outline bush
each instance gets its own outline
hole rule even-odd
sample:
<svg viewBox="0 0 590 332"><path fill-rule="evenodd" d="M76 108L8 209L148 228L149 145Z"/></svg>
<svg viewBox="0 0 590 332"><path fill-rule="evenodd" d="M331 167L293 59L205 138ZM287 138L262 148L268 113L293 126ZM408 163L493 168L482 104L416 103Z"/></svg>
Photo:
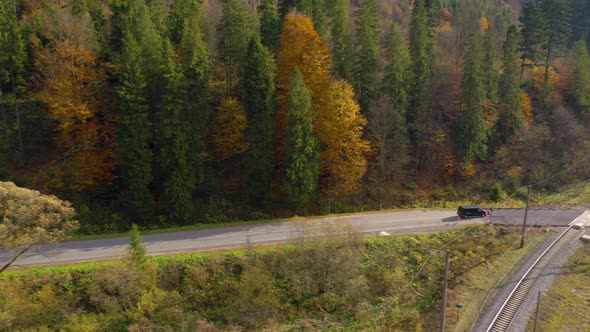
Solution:
<svg viewBox="0 0 590 332"><path fill-rule="evenodd" d="M490 196L490 199L495 202L497 202L501 201L506 198L506 194L503 189L501 184L498 182L496 182L492 188Z"/></svg>

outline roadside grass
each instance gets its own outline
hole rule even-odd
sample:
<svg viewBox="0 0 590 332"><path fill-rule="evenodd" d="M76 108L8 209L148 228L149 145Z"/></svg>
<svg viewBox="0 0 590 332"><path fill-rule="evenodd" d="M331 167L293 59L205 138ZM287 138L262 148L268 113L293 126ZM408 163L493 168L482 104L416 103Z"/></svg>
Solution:
<svg viewBox="0 0 590 332"><path fill-rule="evenodd" d="M538 331L590 331L590 322L587 317L590 317L590 244L585 243L583 247L576 251L560 271L548 292L541 295L541 302L539 308L539 314ZM533 331L535 317L534 313L528 323L526 331Z"/></svg>
<svg viewBox="0 0 590 332"><path fill-rule="evenodd" d="M572 206L587 205L590 201L590 181L585 181L576 184L564 187L559 193L554 193L538 199L536 201L537 204L548 205L561 205Z"/></svg>
<svg viewBox="0 0 590 332"><path fill-rule="evenodd" d="M464 331L472 331L475 323L485 308L486 303L491 299L500 285L505 282L516 268L518 268L522 261L546 239L551 234L537 229L530 229L527 233L527 239L524 249L519 249L520 238L516 236L516 240L512 245L510 249L491 255L489 262L482 264L456 280L456 286L449 290L447 304L447 326L449 331L463 332ZM517 227L507 228L510 233L517 233L520 229ZM457 308L455 304L462 304L463 308Z"/></svg>

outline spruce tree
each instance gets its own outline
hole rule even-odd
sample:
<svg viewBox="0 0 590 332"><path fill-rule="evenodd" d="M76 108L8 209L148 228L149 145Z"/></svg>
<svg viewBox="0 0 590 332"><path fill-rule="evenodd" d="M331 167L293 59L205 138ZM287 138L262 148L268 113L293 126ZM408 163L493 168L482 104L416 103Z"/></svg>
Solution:
<svg viewBox="0 0 590 332"><path fill-rule="evenodd" d="M250 145L248 153L248 191L251 198L256 205L262 206L269 200L270 195L273 166L272 162L274 121L274 110L276 102L276 66L272 53L263 46L259 38L254 38L251 42L247 53L244 71L244 97L248 124L246 131Z"/></svg>
<svg viewBox="0 0 590 332"><path fill-rule="evenodd" d="M280 19L278 15L275 0L262 0L258 7L258 11L260 18L260 33L262 40L262 44L272 51L274 51L278 48L280 37Z"/></svg>
<svg viewBox="0 0 590 332"><path fill-rule="evenodd" d="M359 10L357 34L357 42L355 60L355 91L362 111L366 113L371 102L375 97L375 91L377 78L377 74L379 69L379 52L380 30L380 23L378 19L378 8L375 0L363 0Z"/></svg>
<svg viewBox="0 0 590 332"><path fill-rule="evenodd" d="M163 196L166 206L168 216L172 222L185 224L191 221L193 212L192 203L192 192L195 188L195 178L189 155L189 139L187 135L188 127L183 114L183 104L181 86L183 78L176 65L174 57L175 55L169 40L165 38L163 44L163 56L161 68L163 80L160 109L161 133L160 147L161 167L163 182Z"/></svg>
<svg viewBox="0 0 590 332"><path fill-rule="evenodd" d="M497 56L496 33L493 24L488 24L487 28L485 31L483 46L484 50L484 57L482 65L483 67L484 82L487 100L492 104L496 104L498 100L498 80L499 74L496 66Z"/></svg>
<svg viewBox="0 0 590 332"><path fill-rule="evenodd" d="M177 44L180 43L182 38L185 33L185 29L190 28L185 26L194 16L198 15L200 6L198 0L176 0L171 4L167 20L167 29L169 33L170 39L173 44Z"/></svg>
<svg viewBox="0 0 590 332"><path fill-rule="evenodd" d="M430 77L433 57L433 39L426 8L424 0L417 0L414 5L410 27L410 43L409 47L412 60L412 68L414 83L412 87L411 104L412 111L407 113L407 119L415 142L417 138L417 134L420 130L419 126L416 122L419 117L419 113L426 112L428 100L428 82Z"/></svg>
<svg viewBox="0 0 590 332"><path fill-rule="evenodd" d="M333 70L336 76L349 82L352 78L350 57L352 45L351 37L349 29L350 20L349 16L350 8L350 0L333 0L333 6L331 27L332 41L332 48Z"/></svg>
<svg viewBox="0 0 590 332"><path fill-rule="evenodd" d="M0 2L0 88L3 92L7 91L11 91L13 99L13 106L15 113L17 134L18 136L18 151L22 154L24 151L19 105L17 100L23 89L25 82L23 77L25 64L27 60L27 55L22 34L17 21L16 10L16 5L7 1Z"/></svg>
<svg viewBox="0 0 590 332"><path fill-rule="evenodd" d="M522 51L521 80L524 73L525 68L532 66L526 62L531 61L533 65L539 63L544 60L544 52L543 47L546 43L547 37L547 21L539 5L534 1L529 1L524 8L522 19L522 42L521 47Z"/></svg>
<svg viewBox="0 0 590 332"><path fill-rule="evenodd" d="M234 78L238 77L243 64L248 45L253 35L257 34L259 30L257 19L250 11L245 2L240 0L223 0L223 8L221 20L218 27L219 35L219 54L225 63L226 69L226 93L231 95L236 83Z"/></svg>
<svg viewBox="0 0 590 332"><path fill-rule="evenodd" d="M484 117L485 87L482 72L482 62L484 58L484 53L482 47L482 32L477 32L473 34L470 42L470 46L466 54L463 69L461 86L463 93L462 98L463 110L458 123L456 143L458 152L458 160L464 163L467 168L472 161L485 158L487 154L487 132Z"/></svg>
<svg viewBox="0 0 590 332"><path fill-rule="evenodd" d="M124 188L120 198L126 207L126 211L133 220L138 223L149 223L154 217L154 199L149 187L152 180L152 162L153 156L150 147L150 125L146 95L147 85L141 59L141 50L132 34L128 31L124 34L123 45L121 80L121 84L118 90L119 104L119 122L117 155L121 171L121 178Z"/></svg>
<svg viewBox="0 0 590 332"><path fill-rule="evenodd" d="M543 48L545 51L545 83L547 86L549 79L550 69L555 58L563 55L571 36L572 31L571 22L571 11L570 0L542 0L540 4L544 16L547 23L547 37L546 42Z"/></svg>
<svg viewBox="0 0 590 332"><path fill-rule="evenodd" d="M500 80L499 94L501 103L504 107L503 111L500 115L499 123L498 123L500 135L505 139L515 136L522 130L522 123L520 93L519 66L518 62L519 56L519 34L516 26L512 25L508 31L504 46L504 53L502 63L502 73Z"/></svg>
<svg viewBox="0 0 590 332"><path fill-rule="evenodd" d="M317 188L319 168L319 162L318 141L314 134L313 123L312 96L310 91L305 84L300 70L296 68L292 76L290 83L287 105L288 116L285 148L287 156L285 185L291 205L296 209L301 209L305 207L315 195Z"/></svg>
<svg viewBox="0 0 590 332"><path fill-rule="evenodd" d="M391 106L402 116L405 117L409 103L409 97L412 79L411 60L408 47L405 39L401 32L396 28L395 24L392 24L387 40L387 48L385 54L385 60L386 64L384 70L381 90L383 94L387 96L391 102Z"/></svg>
<svg viewBox="0 0 590 332"><path fill-rule="evenodd" d="M574 56L573 61L574 69L573 73L574 75L573 94L578 111L588 113L590 110L590 58L585 41L581 40L576 42L574 48Z"/></svg>
<svg viewBox="0 0 590 332"><path fill-rule="evenodd" d="M209 105L210 93L209 89L210 63L207 45L203 33L201 29L199 12L197 11L185 22L186 26L183 32L181 46L183 82L181 92L184 103L182 117L188 126L187 135L189 146L189 159L191 167L199 175L199 179L203 179L204 175L204 155L206 154L205 137L211 117L211 111Z"/></svg>

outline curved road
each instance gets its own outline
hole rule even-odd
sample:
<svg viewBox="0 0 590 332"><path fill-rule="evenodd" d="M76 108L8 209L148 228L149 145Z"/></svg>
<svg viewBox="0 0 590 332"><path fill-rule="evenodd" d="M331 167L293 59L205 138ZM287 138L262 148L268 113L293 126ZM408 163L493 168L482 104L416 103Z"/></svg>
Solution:
<svg viewBox="0 0 590 332"><path fill-rule="evenodd" d="M309 231L310 225L322 223L350 224L359 231L368 235L376 235L380 232L391 234L401 234L446 231L464 224L483 223L489 221L490 218L459 220L454 210L432 210L428 211L412 211L373 213L310 219L303 226L301 222L292 221L242 226L235 226L189 231L185 231L148 235L141 237L149 255L199 251L222 248L243 247L251 245L296 241ZM128 247L128 237L73 241L34 247L15 262L13 266L47 265L117 258L124 256ZM554 210L532 209L529 212L529 224L565 226L582 212L578 210ZM494 210L492 221L496 223L513 224L522 224L524 210L518 209ZM0 250L0 265L12 257L14 250Z"/></svg>

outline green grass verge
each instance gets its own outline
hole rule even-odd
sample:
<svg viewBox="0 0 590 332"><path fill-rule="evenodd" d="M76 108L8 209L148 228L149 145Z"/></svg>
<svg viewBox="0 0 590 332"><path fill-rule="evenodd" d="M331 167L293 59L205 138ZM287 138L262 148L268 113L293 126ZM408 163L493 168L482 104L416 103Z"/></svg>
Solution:
<svg viewBox="0 0 590 332"><path fill-rule="evenodd" d="M551 234L538 230L530 230L527 234L527 240L524 249L519 249L520 240L518 237L511 247L513 248L506 251L495 253L490 257L488 262L477 267L472 270L466 275L458 280L456 286L449 291L447 313L447 326L449 331L469 331L473 330L473 326L481 314L486 304L493 296L498 287L509 278L513 271L523 262L525 258L543 242ZM464 308L459 309L454 306L457 304L462 304ZM518 228L512 228L512 231L518 231Z"/></svg>
<svg viewBox="0 0 590 332"><path fill-rule="evenodd" d="M541 302L539 308L539 314L538 331L590 331L590 243L585 243L569 260L560 271L548 292L541 295ZM527 326L527 331L533 331L534 323L534 313Z"/></svg>

